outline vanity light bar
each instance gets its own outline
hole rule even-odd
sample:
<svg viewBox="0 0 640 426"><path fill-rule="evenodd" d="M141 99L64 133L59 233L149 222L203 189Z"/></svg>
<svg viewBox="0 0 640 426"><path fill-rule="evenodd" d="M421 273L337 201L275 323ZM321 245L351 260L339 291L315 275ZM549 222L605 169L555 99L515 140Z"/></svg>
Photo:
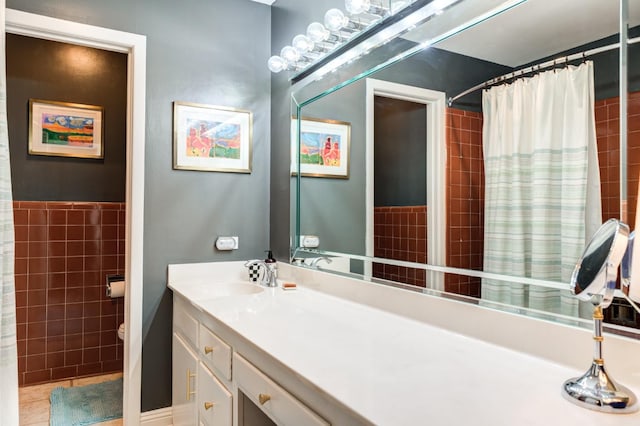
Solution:
<svg viewBox="0 0 640 426"><path fill-rule="evenodd" d="M327 55L385 18L394 14L419 0L390 1L389 7L385 7L384 1L380 1L381 5L373 4L372 0L345 0L346 15L342 10L335 8L328 10L324 16L324 24L313 22L308 26L306 34L299 34L293 38L291 46L285 46L280 53L269 58L267 65L271 72L277 73L286 70L299 72L324 59ZM430 8L440 8L440 11L452 3L460 0L435 0L430 4L436 4ZM353 56L341 63L343 64L353 59ZM294 49L296 53L290 50Z"/></svg>
<svg viewBox="0 0 640 426"><path fill-rule="evenodd" d="M461 0L435 0L424 5L419 1L414 1L414 5L410 7L406 7L394 16L390 18L390 23L362 40L349 47L349 49L342 52L310 72L304 71L293 77L293 80L296 85L304 85L308 80L312 81L321 78L325 75L336 70L340 67L351 62L400 35L412 29L417 25L441 13L445 9ZM319 61L317 63L321 64L323 62Z"/></svg>

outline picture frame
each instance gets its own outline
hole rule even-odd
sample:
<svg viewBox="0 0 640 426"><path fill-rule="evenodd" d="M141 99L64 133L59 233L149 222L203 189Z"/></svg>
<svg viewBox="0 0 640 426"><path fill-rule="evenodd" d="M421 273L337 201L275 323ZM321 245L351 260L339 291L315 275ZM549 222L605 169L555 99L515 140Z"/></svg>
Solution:
<svg viewBox="0 0 640 426"><path fill-rule="evenodd" d="M104 109L100 106L36 99L29 99L29 119L28 154L35 155L56 156L95 159L104 159L103 128Z"/></svg>
<svg viewBox="0 0 640 426"><path fill-rule="evenodd" d="M175 101L173 105L173 169L187 170L244 173L251 173L252 161L252 115L250 111L228 107Z"/></svg>
<svg viewBox="0 0 640 426"><path fill-rule="evenodd" d="M352 124L342 121L301 117L300 122L300 170L301 176L313 177L349 179L350 132ZM294 117L291 121L291 174L296 175L298 171L297 161L298 157L298 120Z"/></svg>

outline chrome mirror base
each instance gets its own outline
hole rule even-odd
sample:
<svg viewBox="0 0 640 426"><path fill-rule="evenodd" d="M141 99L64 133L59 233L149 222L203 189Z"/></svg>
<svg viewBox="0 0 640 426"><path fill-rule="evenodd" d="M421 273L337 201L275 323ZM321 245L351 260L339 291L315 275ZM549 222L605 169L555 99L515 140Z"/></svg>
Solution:
<svg viewBox="0 0 640 426"><path fill-rule="evenodd" d="M638 410L637 400L632 391L625 387L617 384L608 376L604 366L604 362L601 360L594 360L589 370L581 377L568 380L562 385L562 394L565 399L584 408L609 413L632 413Z"/></svg>

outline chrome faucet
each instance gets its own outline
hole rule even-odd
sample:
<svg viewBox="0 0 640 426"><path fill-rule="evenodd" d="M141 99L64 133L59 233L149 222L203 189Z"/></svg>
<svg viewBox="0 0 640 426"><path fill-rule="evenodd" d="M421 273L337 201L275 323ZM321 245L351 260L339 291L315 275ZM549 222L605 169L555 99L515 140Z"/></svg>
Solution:
<svg viewBox="0 0 640 426"><path fill-rule="evenodd" d="M328 257L324 256L322 256L313 259L310 264L311 267L317 269L319 268L318 264L320 261L324 261L328 264L332 263L332 259Z"/></svg>
<svg viewBox="0 0 640 426"><path fill-rule="evenodd" d="M243 266L248 267L255 265L257 265L264 271L261 277L260 284L267 287L277 287L277 270L276 270L262 260L250 260Z"/></svg>

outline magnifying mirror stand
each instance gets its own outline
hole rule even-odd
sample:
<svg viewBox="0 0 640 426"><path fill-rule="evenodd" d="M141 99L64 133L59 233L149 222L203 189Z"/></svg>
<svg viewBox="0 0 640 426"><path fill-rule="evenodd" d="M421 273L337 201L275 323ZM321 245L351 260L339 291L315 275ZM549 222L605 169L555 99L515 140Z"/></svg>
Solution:
<svg viewBox="0 0 640 426"><path fill-rule="evenodd" d="M582 407L598 411L612 413L631 413L638 410L637 399L631 390L614 382L609 376L605 368L602 352L602 343L604 339L602 334L604 317L602 309L604 305L608 306L610 301L603 301L603 296L595 295L591 298L594 305L593 319L594 323L594 335L595 349L594 358L590 368L583 376L567 380L562 387L562 394L565 399Z"/></svg>

